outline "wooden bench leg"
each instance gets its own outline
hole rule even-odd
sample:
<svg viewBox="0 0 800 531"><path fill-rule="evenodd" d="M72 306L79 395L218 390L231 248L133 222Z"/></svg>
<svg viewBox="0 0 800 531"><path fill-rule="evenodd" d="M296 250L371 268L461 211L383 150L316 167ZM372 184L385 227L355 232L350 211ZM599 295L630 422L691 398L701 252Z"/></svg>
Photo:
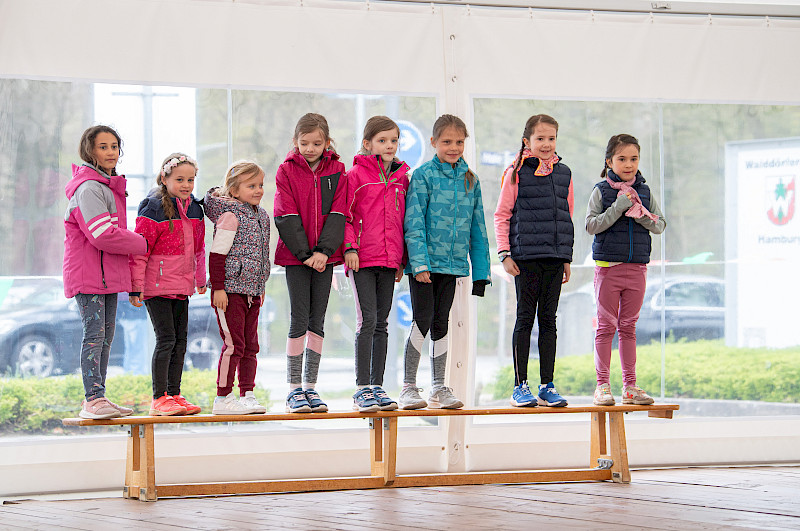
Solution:
<svg viewBox="0 0 800 531"><path fill-rule="evenodd" d="M612 478L613 482L628 483L631 481L628 459L624 423L624 412L614 412L609 414L610 440L610 456L613 461L612 468Z"/></svg>
<svg viewBox="0 0 800 531"><path fill-rule="evenodd" d="M371 473L372 477L382 477L385 485L390 485L394 482L396 466L397 428L397 418L369 418L371 434L370 439Z"/></svg>
<svg viewBox="0 0 800 531"><path fill-rule="evenodd" d="M589 468L599 467L599 459L607 457L606 415L605 412L594 412L591 416L591 436L590 459Z"/></svg>
<svg viewBox="0 0 800 531"><path fill-rule="evenodd" d="M157 499L155 479L154 440L154 424L131 425L128 437L125 479L125 486L123 490L123 498L137 498L141 501L153 501Z"/></svg>

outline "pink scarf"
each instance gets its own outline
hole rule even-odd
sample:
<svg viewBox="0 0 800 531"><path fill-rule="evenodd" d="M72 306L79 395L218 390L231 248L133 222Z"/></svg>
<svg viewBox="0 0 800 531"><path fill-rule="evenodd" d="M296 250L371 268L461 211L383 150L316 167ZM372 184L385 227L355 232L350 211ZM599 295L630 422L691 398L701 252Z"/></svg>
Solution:
<svg viewBox="0 0 800 531"><path fill-rule="evenodd" d="M546 160L539 159L541 162L533 174L537 176L546 176L552 173L554 165L559 162L560 158L555 153L552 157ZM518 163L521 165L525 160L534 156L529 148L524 148L521 154L516 156L512 164L507 167L501 178L501 186L506 177L510 177ZM521 158L522 163L519 162Z"/></svg>
<svg viewBox="0 0 800 531"><path fill-rule="evenodd" d="M638 194L627 181L615 181L607 176L606 179L607 183L613 188L619 191L617 196L627 194L633 203L633 205L627 210L625 216L637 219L646 216L655 222L659 219L657 215L651 213L644 207Z"/></svg>

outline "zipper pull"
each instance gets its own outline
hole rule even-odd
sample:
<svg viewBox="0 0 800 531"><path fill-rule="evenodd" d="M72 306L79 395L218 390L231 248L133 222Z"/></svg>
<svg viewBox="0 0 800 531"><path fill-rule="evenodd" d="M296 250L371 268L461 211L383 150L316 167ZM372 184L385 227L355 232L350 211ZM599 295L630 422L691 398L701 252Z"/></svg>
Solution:
<svg viewBox="0 0 800 531"><path fill-rule="evenodd" d="M329 190L333 190L332 189L331 181L329 180L327 181L328 183Z"/></svg>

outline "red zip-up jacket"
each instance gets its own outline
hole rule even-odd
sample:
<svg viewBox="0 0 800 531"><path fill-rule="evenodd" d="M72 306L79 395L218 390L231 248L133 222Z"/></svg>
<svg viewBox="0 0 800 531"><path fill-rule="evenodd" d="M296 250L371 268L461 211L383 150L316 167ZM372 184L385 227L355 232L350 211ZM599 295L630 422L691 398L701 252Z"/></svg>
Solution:
<svg viewBox="0 0 800 531"><path fill-rule="evenodd" d="M292 150L279 167L276 176L277 189L274 200L274 220L280 237L276 247L275 264L283 266L292 265L301 265L317 251L328 255L328 264L335 265L343 263L341 246L344 236L346 188L345 166L339 161L339 156L331 150L325 150L319 164L313 173L305 158L296 150Z"/></svg>

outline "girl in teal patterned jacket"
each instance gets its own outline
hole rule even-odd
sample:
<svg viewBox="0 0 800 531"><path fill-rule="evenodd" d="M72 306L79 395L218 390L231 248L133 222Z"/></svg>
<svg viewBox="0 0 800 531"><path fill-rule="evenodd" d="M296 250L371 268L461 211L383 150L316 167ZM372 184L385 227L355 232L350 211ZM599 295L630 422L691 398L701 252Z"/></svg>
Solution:
<svg viewBox="0 0 800 531"><path fill-rule="evenodd" d="M434 123L431 141L437 155L414 172L408 190L404 223L405 239L408 250L408 265L405 271L408 275L413 314L412 328L406 343L404 387L399 397L402 409L415 409L429 406L435 408L459 408L463 405L444 384L447 353L448 316L454 299L457 277L469 276L472 263L473 295L483 296L486 285L491 282L489 252L479 181L462 157L467 131L464 121L452 115L443 115ZM431 334L431 350L432 388L427 402L420 396L416 378L423 341L430 330Z"/></svg>

